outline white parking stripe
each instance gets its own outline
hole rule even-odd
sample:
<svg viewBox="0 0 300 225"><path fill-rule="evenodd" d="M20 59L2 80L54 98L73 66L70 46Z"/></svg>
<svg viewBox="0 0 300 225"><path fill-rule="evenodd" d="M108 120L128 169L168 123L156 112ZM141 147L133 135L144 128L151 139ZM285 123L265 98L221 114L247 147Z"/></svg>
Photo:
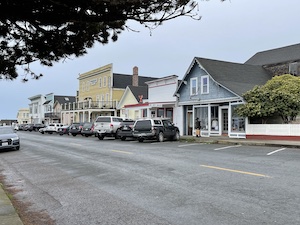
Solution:
<svg viewBox="0 0 300 225"><path fill-rule="evenodd" d="M271 152L267 154L268 156L281 151L285 150L287 148L282 148Z"/></svg>
<svg viewBox="0 0 300 225"><path fill-rule="evenodd" d="M216 151L222 150L226 149L231 148L241 147L243 145L235 145L233 146L229 146L213 149Z"/></svg>
<svg viewBox="0 0 300 225"><path fill-rule="evenodd" d="M196 145L203 145L203 143L194 143L192 144L179 145L178 147L180 148L181 147L193 146Z"/></svg>

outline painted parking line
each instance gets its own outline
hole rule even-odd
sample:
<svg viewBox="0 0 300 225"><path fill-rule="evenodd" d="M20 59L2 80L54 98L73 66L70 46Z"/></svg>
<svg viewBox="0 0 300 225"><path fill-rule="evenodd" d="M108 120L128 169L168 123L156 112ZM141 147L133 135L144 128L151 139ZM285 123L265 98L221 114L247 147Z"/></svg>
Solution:
<svg viewBox="0 0 300 225"><path fill-rule="evenodd" d="M194 143L190 144L178 145L179 149L181 147L185 147L198 145L202 145L205 143Z"/></svg>
<svg viewBox="0 0 300 225"><path fill-rule="evenodd" d="M110 151L124 154L134 154L131 152L124 151L118 150L112 150Z"/></svg>
<svg viewBox="0 0 300 225"><path fill-rule="evenodd" d="M231 169L218 167L206 165L199 165L202 167L213 169L225 171L237 173L248 175L256 176L261 177L265 177L269 178L271 177L263 174L260 174L251 172L243 171Z"/></svg>
<svg viewBox="0 0 300 225"><path fill-rule="evenodd" d="M268 156L281 151L286 150L286 148L282 148L271 152L267 154Z"/></svg>
<svg viewBox="0 0 300 225"><path fill-rule="evenodd" d="M232 148L240 147L243 145L232 145L234 146L230 146L222 147L214 149L216 151L227 149Z"/></svg>

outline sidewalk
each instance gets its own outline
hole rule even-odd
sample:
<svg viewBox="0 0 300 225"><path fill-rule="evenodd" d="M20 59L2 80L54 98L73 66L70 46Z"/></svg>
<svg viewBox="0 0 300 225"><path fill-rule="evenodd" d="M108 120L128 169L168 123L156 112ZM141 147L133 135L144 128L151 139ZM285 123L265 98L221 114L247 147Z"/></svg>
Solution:
<svg viewBox="0 0 300 225"><path fill-rule="evenodd" d="M300 148L300 141L273 140L266 140L244 139L239 139L220 136L216 137L200 137L186 136L182 136L181 141L191 142L195 142L211 144L221 144L240 145L238 144L245 145L268 146L288 147L291 148ZM15 209L11 203L10 200L4 191L0 183L0 225L23 225L23 224L18 215Z"/></svg>
<svg viewBox="0 0 300 225"><path fill-rule="evenodd" d="M20 219L18 214L17 213L10 200L4 191L1 184L0 185L0 225L23 225L22 221Z"/></svg>
<svg viewBox="0 0 300 225"><path fill-rule="evenodd" d="M221 144L240 145L238 144L245 145L266 146L274 146L283 147L296 148L300 148L300 141L279 140L269 140L253 139L249 139L231 138L222 136L210 137L202 137L186 136L182 136L180 141L195 142L213 144Z"/></svg>

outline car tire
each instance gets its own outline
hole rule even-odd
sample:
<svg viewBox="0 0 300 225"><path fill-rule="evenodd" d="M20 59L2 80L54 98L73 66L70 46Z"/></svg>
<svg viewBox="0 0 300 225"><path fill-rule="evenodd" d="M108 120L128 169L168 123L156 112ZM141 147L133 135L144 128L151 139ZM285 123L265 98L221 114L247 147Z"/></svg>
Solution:
<svg viewBox="0 0 300 225"><path fill-rule="evenodd" d="M143 142L145 140L142 138L138 138L139 143L140 142Z"/></svg>
<svg viewBox="0 0 300 225"><path fill-rule="evenodd" d="M180 140L180 136L179 131L176 131L175 135L173 137L174 142L175 141L179 141Z"/></svg>
<svg viewBox="0 0 300 225"><path fill-rule="evenodd" d="M163 142L164 140L164 136L163 132L159 132L157 139L159 142Z"/></svg>
<svg viewBox="0 0 300 225"><path fill-rule="evenodd" d="M98 134L98 138L99 140L103 140L105 138L103 136Z"/></svg>
<svg viewBox="0 0 300 225"><path fill-rule="evenodd" d="M75 137L77 134L72 133L74 134L71 135Z"/></svg>
<svg viewBox="0 0 300 225"><path fill-rule="evenodd" d="M119 138L123 141L127 140L126 139L126 137L123 137L123 136Z"/></svg>
<svg viewBox="0 0 300 225"><path fill-rule="evenodd" d="M20 146L18 146L14 149L16 150L20 150Z"/></svg>

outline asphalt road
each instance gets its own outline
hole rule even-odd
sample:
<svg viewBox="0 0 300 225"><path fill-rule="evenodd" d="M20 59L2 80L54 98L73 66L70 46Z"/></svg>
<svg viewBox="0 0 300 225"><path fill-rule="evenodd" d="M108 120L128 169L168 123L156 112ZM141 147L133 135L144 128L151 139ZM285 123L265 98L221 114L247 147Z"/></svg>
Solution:
<svg viewBox="0 0 300 225"><path fill-rule="evenodd" d="M196 143L170 142L159 143L147 141L143 142L114 140L108 138L101 141L94 137L81 137L63 136L25 132L19 132L22 150L0 153L0 172L6 176L8 183L21 190L17 195L18 199L31 204L30 209L34 211L46 213L60 225L99 225L168 225L224 225L279 224L290 225L300 224L300 150L284 148L251 146L232 146Z"/></svg>

